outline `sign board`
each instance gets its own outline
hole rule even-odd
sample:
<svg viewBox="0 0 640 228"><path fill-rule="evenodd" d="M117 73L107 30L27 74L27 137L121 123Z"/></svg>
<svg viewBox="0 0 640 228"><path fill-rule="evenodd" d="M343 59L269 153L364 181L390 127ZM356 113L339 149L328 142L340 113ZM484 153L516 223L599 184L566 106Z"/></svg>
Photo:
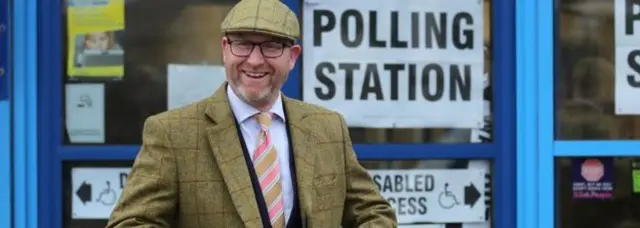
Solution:
<svg viewBox="0 0 640 228"><path fill-rule="evenodd" d="M69 137L71 143L105 143L105 85L100 83L79 83L77 84L65 84L65 95L66 125Z"/></svg>
<svg viewBox="0 0 640 228"><path fill-rule="evenodd" d="M481 169L417 169L413 170L368 170L385 198L395 209L399 224L428 223L454 223L485 222L486 208L484 192L485 192L485 171Z"/></svg>
<svg viewBox="0 0 640 228"><path fill-rule="evenodd" d="M124 50L122 42L125 28L125 2L122 0L69 0L65 2L67 19L66 40L68 46L67 53L67 73L70 78L77 79L77 78L98 79L106 78L111 79L121 79L124 74Z"/></svg>
<svg viewBox="0 0 640 228"><path fill-rule="evenodd" d="M615 0L615 94L616 114L623 115L636 115L640 114L640 104L637 99L640 95L640 1L636 0Z"/></svg>
<svg viewBox="0 0 640 228"><path fill-rule="evenodd" d="M572 198L575 200L609 200L613 198L614 194L614 163L613 158L609 157L605 158L572 158L572 175Z"/></svg>
<svg viewBox="0 0 640 228"><path fill-rule="evenodd" d="M72 184L72 219L108 219L115 205L121 194L131 168L86 168L72 168L71 172Z"/></svg>
<svg viewBox="0 0 640 228"><path fill-rule="evenodd" d="M399 225L398 228L446 228L446 225L444 224L423 224L419 225Z"/></svg>
<svg viewBox="0 0 640 228"><path fill-rule="evenodd" d="M305 0L303 6L303 51L303 101L323 106L343 114L348 125L352 127L385 128L421 128L426 127L481 128L483 120L484 54L483 38L484 22L483 0L406 0L400 1L370 0L365 4L358 0Z"/></svg>

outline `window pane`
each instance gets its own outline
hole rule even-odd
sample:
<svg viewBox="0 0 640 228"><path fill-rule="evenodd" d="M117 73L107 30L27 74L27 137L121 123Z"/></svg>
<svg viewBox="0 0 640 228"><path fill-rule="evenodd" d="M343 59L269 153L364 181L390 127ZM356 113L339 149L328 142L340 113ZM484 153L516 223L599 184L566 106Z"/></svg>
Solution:
<svg viewBox="0 0 640 228"><path fill-rule="evenodd" d="M614 228L625 228L640 227L640 169L640 157L619 157L597 158L593 157L583 158L557 158L555 166L556 177L555 181L556 197L556 227L561 228L609 227Z"/></svg>
<svg viewBox="0 0 640 228"><path fill-rule="evenodd" d="M448 143L491 142L492 126L491 110L492 90L490 85L491 77L491 23L490 0L480 1L475 4L458 4L447 1L438 2L410 0L377 2L370 4L360 4L360 0L337 1L333 0L315 4L303 3L303 63L302 88L303 100L321 105L343 113L350 127L350 132L355 143ZM479 83L470 91L477 91L477 105L469 110L457 108L464 102L444 101L453 97L451 87L440 87L424 78L422 68L430 63L440 64L446 69L455 64L478 66L472 71L472 80ZM477 29L474 33L478 42L471 52L455 52L457 38L467 36L457 28L471 29L459 12L468 12ZM436 27L435 22L446 23L445 48L428 48L429 38ZM429 100L423 89L435 93L436 88L445 88L442 99L437 101ZM470 119L478 119L473 126L457 127ZM444 81L455 79L455 73L444 73ZM413 95L417 105L408 107ZM395 67L403 68L395 75L391 69ZM460 27L453 25L456 20L463 23ZM429 15L433 15L434 21L429 22ZM426 78L435 78L435 73ZM417 70L413 72L411 63ZM443 85L452 85L447 81ZM359 29L358 22L363 22Z"/></svg>
<svg viewBox="0 0 640 228"><path fill-rule="evenodd" d="M445 224L449 228L492 228L491 217L492 212L490 208L492 195L491 168L491 162L487 160L474 160L460 159L458 160L404 160L382 161L360 161L361 165L370 171L374 180L381 190L382 194L395 209L400 225L421 224ZM451 223L441 222L435 223L433 219L441 220L451 216L458 221L462 220L477 219L481 217L470 217L468 211L478 212L482 218L478 221L463 223ZM478 200L471 211L467 204L471 202L472 191L464 192L472 189L469 183L482 190L477 191ZM447 196L444 188L445 182L449 187L451 195ZM447 202L459 201L458 205L451 208ZM466 207L464 213L455 210L459 207Z"/></svg>
<svg viewBox="0 0 640 228"><path fill-rule="evenodd" d="M640 95L640 88L631 86L627 81L627 75L635 76L635 80L640 80L640 54L637 55L634 61L626 61L632 54L633 46L638 50L640 39L640 21L636 18L635 27L635 38L628 38L634 35L622 35L625 28L625 0L586 1L564 0L558 0L556 32L557 31L555 87L557 128L555 138L564 140L615 139L640 139L640 119L638 109L637 100ZM636 2L636 10L640 7ZM621 7L616 12L615 7Z"/></svg>
<svg viewBox="0 0 640 228"><path fill-rule="evenodd" d="M83 71L76 70L71 72L65 67L65 98L66 107L65 143L93 143L116 144L140 144L143 121L149 116L167 110L168 103L167 92L167 64L212 65L222 65L220 43L221 35L220 24L226 14L236 1L228 0L205 0L185 1L163 0L126 1L124 8L124 30L108 36L101 36L97 33L90 33L87 40L102 38L109 39L123 50L123 77L117 77L117 72L110 76L89 77L100 72L105 68L96 68ZM102 30L106 29L81 27L81 23L76 20L65 28L64 34L74 33L66 36L63 50L84 45L81 39L74 45L68 42L67 36L75 36L82 33L81 28L85 31ZM86 66L92 61L105 62L108 58L104 56L112 53L89 53L84 54ZM63 17L69 21L69 13L76 13L80 11L65 10ZM94 17L101 12L85 11ZM78 56L65 53L66 58L78 58ZM102 10L117 16L117 13Z"/></svg>

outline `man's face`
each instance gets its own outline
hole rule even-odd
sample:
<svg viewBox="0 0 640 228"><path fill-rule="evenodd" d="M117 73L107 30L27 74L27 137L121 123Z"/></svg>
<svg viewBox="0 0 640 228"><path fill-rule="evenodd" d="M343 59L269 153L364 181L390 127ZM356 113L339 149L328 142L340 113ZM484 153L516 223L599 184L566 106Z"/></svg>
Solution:
<svg viewBox="0 0 640 228"><path fill-rule="evenodd" d="M301 51L300 45L290 45L286 41L269 36L253 33L239 33L237 34L230 34L222 38L223 61L225 65L227 80L234 92L243 100L259 109L267 109L278 96L280 90Z"/></svg>

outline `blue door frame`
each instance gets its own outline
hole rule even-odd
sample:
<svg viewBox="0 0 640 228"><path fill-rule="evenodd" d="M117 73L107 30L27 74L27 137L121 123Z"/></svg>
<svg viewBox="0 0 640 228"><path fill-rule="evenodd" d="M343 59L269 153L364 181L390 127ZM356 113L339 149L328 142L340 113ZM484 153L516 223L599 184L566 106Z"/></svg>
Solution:
<svg viewBox="0 0 640 228"><path fill-rule="evenodd" d="M25 228L34 228L38 226L37 220L38 216L38 162L37 126L38 122L37 89L37 41L36 0L20 0L12 2L13 15L11 26L13 48L12 53L11 81L12 87L11 95L12 135L12 163L13 168L12 173L13 207L11 212L13 216L12 223L13 227Z"/></svg>
<svg viewBox="0 0 640 228"><path fill-rule="evenodd" d="M38 176L34 179L39 182L37 193L25 191L26 196L32 204L36 200L38 212L20 219L33 227L36 222L41 227L57 228L62 226L62 161L122 161L133 160L140 146L120 145L98 146L62 146L63 75L62 52L61 46L63 36L61 14L63 5L60 0L21 0L23 7L31 10L18 20L23 20L35 28L36 22L38 30L24 37L26 53L32 61L24 61L24 74L33 76L32 80L24 80L33 91L38 91L37 96L28 92L30 104L38 104L37 109L26 109L32 115L37 116L37 129L37 138L34 134L25 140L37 140L38 151L33 153L38 156L37 169L33 166L30 172L37 170ZM516 55L516 40L521 39L521 32L516 36L516 21L522 21L522 13L516 19L515 0L495 0L491 5L492 9L493 52L494 98L494 142L490 144L382 144L371 145L359 144L354 145L360 159L364 160L429 159L488 159L493 161L493 212L492 220L495 228L513 228L516 223L516 177L512 174L516 173L516 105L514 96L516 89ZM297 64L283 90L287 95L295 98L300 97L301 64ZM295 12L301 12L300 0L284 0ZM536 0L524 0L517 3L530 4ZM519 83L518 90L532 86ZM33 69L37 69L37 78Z"/></svg>
<svg viewBox="0 0 640 228"><path fill-rule="evenodd" d="M0 227L12 227L13 216L12 171L12 151L11 147L13 139L11 129L11 120L12 112L10 100L12 96L11 85L11 70L12 63L8 61L11 60L11 37L13 34L11 31L12 24L10 17L12 10L9 1L0 1L0 26L4 26L4 29L0 31L0 67L2 67L0 74L0 203Z"/></svg>
<svg viewBox="0 0 640 228"><path fill-rule="evenodd" d="M517 228L526 228L553 227L553 217L547 217L552 210L541 203L552 202L553 192L542 186L553 183L553 170L548 167L553 167L553 161L543 155L552 151L549 145L552 129L545 125L540 124L547 118L552 117L552 109L548 106L543 106L544 102L552 103L552 95L539 92L553 87L550 80L543 80L553 77L552 64L553 60L552 39L553 0L524 0L519 2L516 8L517 20L516 29L517 39L517 130Z"/></svg>

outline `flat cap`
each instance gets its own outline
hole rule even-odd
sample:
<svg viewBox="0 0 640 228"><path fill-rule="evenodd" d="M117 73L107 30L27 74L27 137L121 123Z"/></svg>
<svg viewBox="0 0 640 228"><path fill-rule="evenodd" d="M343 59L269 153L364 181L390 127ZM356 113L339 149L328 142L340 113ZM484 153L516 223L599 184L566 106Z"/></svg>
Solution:
<svg viewBox="0 0 640 228"><path fill-rule="evenodd" d="M256 32L288 39L294 42L300 38L300 33L299 22L294 12L283 3L278 0L242 0L229 11L221 25L221 29L223 33L238 32Z"/></svg>

